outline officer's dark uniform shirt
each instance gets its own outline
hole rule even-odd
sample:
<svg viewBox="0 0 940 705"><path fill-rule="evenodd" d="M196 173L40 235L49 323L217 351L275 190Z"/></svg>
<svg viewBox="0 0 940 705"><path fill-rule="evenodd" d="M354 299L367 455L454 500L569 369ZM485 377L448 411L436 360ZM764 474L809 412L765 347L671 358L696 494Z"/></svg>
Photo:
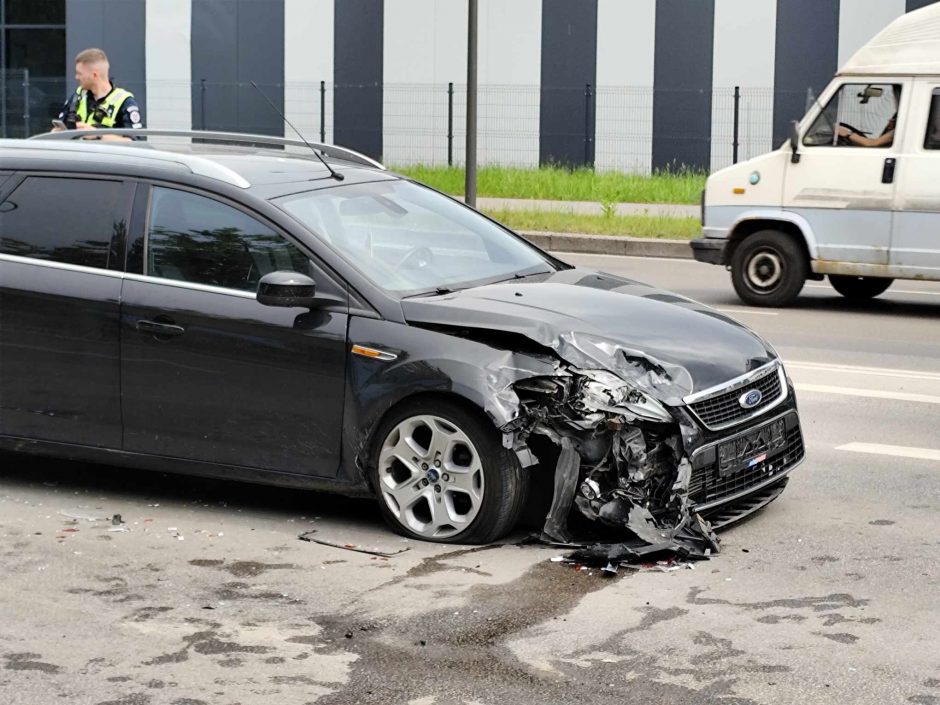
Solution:
<svg viewBox="0 0 940 705"><path fill-rule="evenodd" d="M131 96L125 99L117 112L114 125L115 128L143 128L141 112L135 98ZM74 120L81 98L81 93L75 92L69 98L64 105L58 117L70 128L74 127L67 118L71 114ZM96 108L108 98L117 89L112 83L110 92L97 101L91 92L87 92L87 99L88 116L93 115Z"/></svg>

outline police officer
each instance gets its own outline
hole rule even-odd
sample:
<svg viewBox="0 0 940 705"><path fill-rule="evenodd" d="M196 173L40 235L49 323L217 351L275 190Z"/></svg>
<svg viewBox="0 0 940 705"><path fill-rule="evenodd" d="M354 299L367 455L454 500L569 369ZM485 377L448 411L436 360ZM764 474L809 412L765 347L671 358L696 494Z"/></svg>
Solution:
<svg viewBox="0 0 940 705"><path fill-rule="evenodd" d="M96 48L89 48L79 53L75 59L75 78L79 85L74 93L68 99L58 117L63 125L54 127L53 131L68 129L92 130L99 127L106 128L143 128L141 113L139 106L131 93L112 84L109 77L109 63L105 52Z"/></svg>

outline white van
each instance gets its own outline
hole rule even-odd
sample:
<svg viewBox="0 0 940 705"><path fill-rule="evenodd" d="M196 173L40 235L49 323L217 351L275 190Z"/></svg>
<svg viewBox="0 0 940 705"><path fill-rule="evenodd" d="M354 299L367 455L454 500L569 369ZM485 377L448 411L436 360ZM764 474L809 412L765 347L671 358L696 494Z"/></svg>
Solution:
<svg viewBox="0 0 940 705"><path fill-rule="evenodd" d="M865 299L880 295L896 279L940 280L940 4L908 13L891 23L847 62L801 121L793 123L790 138L780 149L710 175L703 196L703 237L691 242L696 260L729 267L735 290L744 302L760 306L784 306L794 301L807 278L820 280L827 275L833 287L846 298Z"/></svg>

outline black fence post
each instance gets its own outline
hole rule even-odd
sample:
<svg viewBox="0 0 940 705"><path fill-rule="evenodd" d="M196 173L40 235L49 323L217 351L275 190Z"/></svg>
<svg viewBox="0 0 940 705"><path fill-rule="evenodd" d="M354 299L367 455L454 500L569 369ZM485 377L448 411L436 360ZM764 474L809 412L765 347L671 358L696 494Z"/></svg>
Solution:
<svg viewBox="0 0 940 705"><path fill-rule="evenodd" d="M320 84L320 142L325 144L325 116L326 92L325 81L321 79Z"/></svg>
<svg viewBox="0 0 940 705"><path fill-rule="evenodd" d="M448 167L453 167L453 110L454 88L453 82L448 82L448 107L447 130L447 159Z"/></svg>
<svg viewBox="0 0 940 705"><path fill-rule="evenodd" d="M593 140L591 135L592 117L591 112L593 91L592 90L592 84L586 84L584 93L585 101L584 144L584 166L589 167L592 163L591 149Z"/></svg>
<svg viewBox="0 0 940 705"><path fill-rule="evenodd" d="M739 157L739 138L740 116L740 87L735 85L734 92L733 127L733 163L737 164Z"/></svg>
<svg viewBox="0 0 940 705"><path fill-rule="evenodd" d="M207 88L206 83L206 79L201 79L200 96L200 129L205 130L206 128L206 94Z"/></svg>

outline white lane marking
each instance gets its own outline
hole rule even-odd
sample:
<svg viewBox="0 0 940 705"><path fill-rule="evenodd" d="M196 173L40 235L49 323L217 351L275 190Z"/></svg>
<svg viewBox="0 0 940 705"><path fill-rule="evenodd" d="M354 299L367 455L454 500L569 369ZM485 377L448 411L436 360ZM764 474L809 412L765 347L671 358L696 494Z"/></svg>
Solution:
<svg viewBox="0 0 940 705"><path fill-rule="evenodd" d="M825 394L882 399L923 403L940 404L940 396L911 393L884 391L823 385L808 384L796 382L795 386L796 390L802 392L813 392Z"/></svg>
<svg viewBox="0 0 940 705"><path fill-rule="evenodd" d="M891 294L906 294L913 295L936 296L940 296L940 292L934 291L906 290L900 289L889 288L886 293ZM835 293L834 289L827 285L815 284L806 284L806 288L823 289L829 289Z"/></svg>
<svg viewBox="0 0 940 705"><path fill-rule="evenodd" d="M851 443L835 448L839 450L862 453L920 459L940 461L940 450L933 449L864 443Z"/></svg>
<svg viewBox="0 0 940 705"><path fill-rule="evenodd" d="M717 311L730 314L760 315L769 316L778 316L779 312L771 312L758 310L742 309L714 308Z"/></svg>
<svg viewBox="0 0 940 705"><path fill-rule="evenodd" d="M837 373L892 377L940 381L940 372L935 372L859 366L813 362L809 361L785 360L784 365L788 368L830 372Z"/></svg>

